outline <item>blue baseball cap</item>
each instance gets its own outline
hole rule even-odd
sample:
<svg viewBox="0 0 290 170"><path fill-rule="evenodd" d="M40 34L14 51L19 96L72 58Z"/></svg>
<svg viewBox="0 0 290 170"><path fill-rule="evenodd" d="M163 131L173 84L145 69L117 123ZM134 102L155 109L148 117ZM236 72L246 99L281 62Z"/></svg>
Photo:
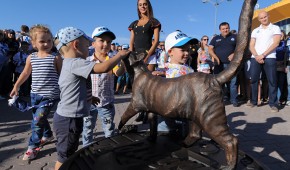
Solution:
<svg viewBox="0 0 290 170"><path fill-rule="evenodd" d="M60 50L62 46L63 46L76 39L82 36L87 39L91 42L94 40L88 36L81 30L77 28L71 27L66 27L61 29L60 29L56 35L55 38L59 40L59 42L56 47L58 51L59 50Z"/></svg>

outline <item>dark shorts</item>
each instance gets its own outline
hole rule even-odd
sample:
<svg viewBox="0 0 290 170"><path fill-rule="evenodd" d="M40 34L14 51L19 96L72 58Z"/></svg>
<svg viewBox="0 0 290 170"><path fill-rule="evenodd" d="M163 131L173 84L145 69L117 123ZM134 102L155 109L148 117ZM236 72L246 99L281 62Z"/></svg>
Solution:
<svg viewBox="0 0 290 170"><path fill-rule="evenodd" d="M57 142L56 146L58 158L56 159L60 162L63 163L72 155L77 151L79 144L79 139L83 129L83 117L77 118L64 117L56 113L55 112L53 119L53 128L56 136Z"/></svg>

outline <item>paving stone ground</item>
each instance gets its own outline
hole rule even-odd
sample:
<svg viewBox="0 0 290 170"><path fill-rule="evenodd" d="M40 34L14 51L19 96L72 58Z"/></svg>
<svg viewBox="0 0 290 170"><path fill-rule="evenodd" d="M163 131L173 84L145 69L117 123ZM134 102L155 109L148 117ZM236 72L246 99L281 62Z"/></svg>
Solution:
<svg viewBox="0 0 290 170"><path fill-rule="evenodd" d="M243 151L259 162L267 167L271 170L290 170L290 107L284 107L277 113L271 113L268 105L264 105L260 107L249 108L244 104L239 107L232 107L232 105L227 105L226 110L229 126L231 130L239 139L239 149ZM56 157L55 141L43 147L35 160L29 161L23 161L22 158L27 148L27 142L31 134L30 125L31 119L32 117L30 112L20 112L15 109L8 106L7 104L7 100L0 100L0 170L22 170L26 169L33 170L53 170L57 155ZM117 95L115 102L116 112L115 121L117 126L121 116L128 104L131 96L129 95ZM99 121L97 122L97 126L95 130L96 137L104 136L103 135ZM52 116L55 110L52 110L48 121L52 124ZM127 124L136 124L134 117ZM146 129L146 125L140 127Z"/></svg>

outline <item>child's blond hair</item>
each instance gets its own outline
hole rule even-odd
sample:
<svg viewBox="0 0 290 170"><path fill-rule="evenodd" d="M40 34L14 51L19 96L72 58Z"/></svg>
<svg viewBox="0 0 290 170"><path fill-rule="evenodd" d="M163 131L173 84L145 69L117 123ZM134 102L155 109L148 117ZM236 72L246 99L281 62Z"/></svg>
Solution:
<svg viewBox="0 0 290 170"><path fill-rule="evenodd" d="M47 33L51 35L52 38L53 36L50 30L47 26L39 24L32 26L29 32L30 34L31 40L34 41L36 40L36 36L37 32L42 32Z"/></svg>

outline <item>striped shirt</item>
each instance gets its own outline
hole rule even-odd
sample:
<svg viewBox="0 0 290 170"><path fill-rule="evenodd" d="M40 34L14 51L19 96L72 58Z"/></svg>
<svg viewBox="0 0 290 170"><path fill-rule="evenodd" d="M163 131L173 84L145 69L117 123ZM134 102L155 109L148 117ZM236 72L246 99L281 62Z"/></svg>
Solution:
<svg viewBox="0 0 290 170"><path fill-rule="evenodd" d="M107 73L97 74L91 74L92 86L92 94L94 97L98 97L100 99L100 103L96 106L99 107L105 106L109 104L114 103L114 77L113 72L112 70ZM88 57L88 60L93 61L96 63L100 63L100 61L95 59L94 58L94 53L92 56ZM115 70L119 68L120 67L116 66L112 69ZM107 55L106 60L109 60L109 56L108 57Z"/></svg>
<svg viewBox="0 0 290 170"><path fill-rule="evenodd" d="M53 99L55 99L59 98L60 91L59 89L58 80L59 76L56 70L54 62L56 56L54 55L50 55L44 58L40 58L37 56L37 52L33 53L32 53L31 57L32 73L32 78L31 93L35 93L42 96Z"/></svg>

